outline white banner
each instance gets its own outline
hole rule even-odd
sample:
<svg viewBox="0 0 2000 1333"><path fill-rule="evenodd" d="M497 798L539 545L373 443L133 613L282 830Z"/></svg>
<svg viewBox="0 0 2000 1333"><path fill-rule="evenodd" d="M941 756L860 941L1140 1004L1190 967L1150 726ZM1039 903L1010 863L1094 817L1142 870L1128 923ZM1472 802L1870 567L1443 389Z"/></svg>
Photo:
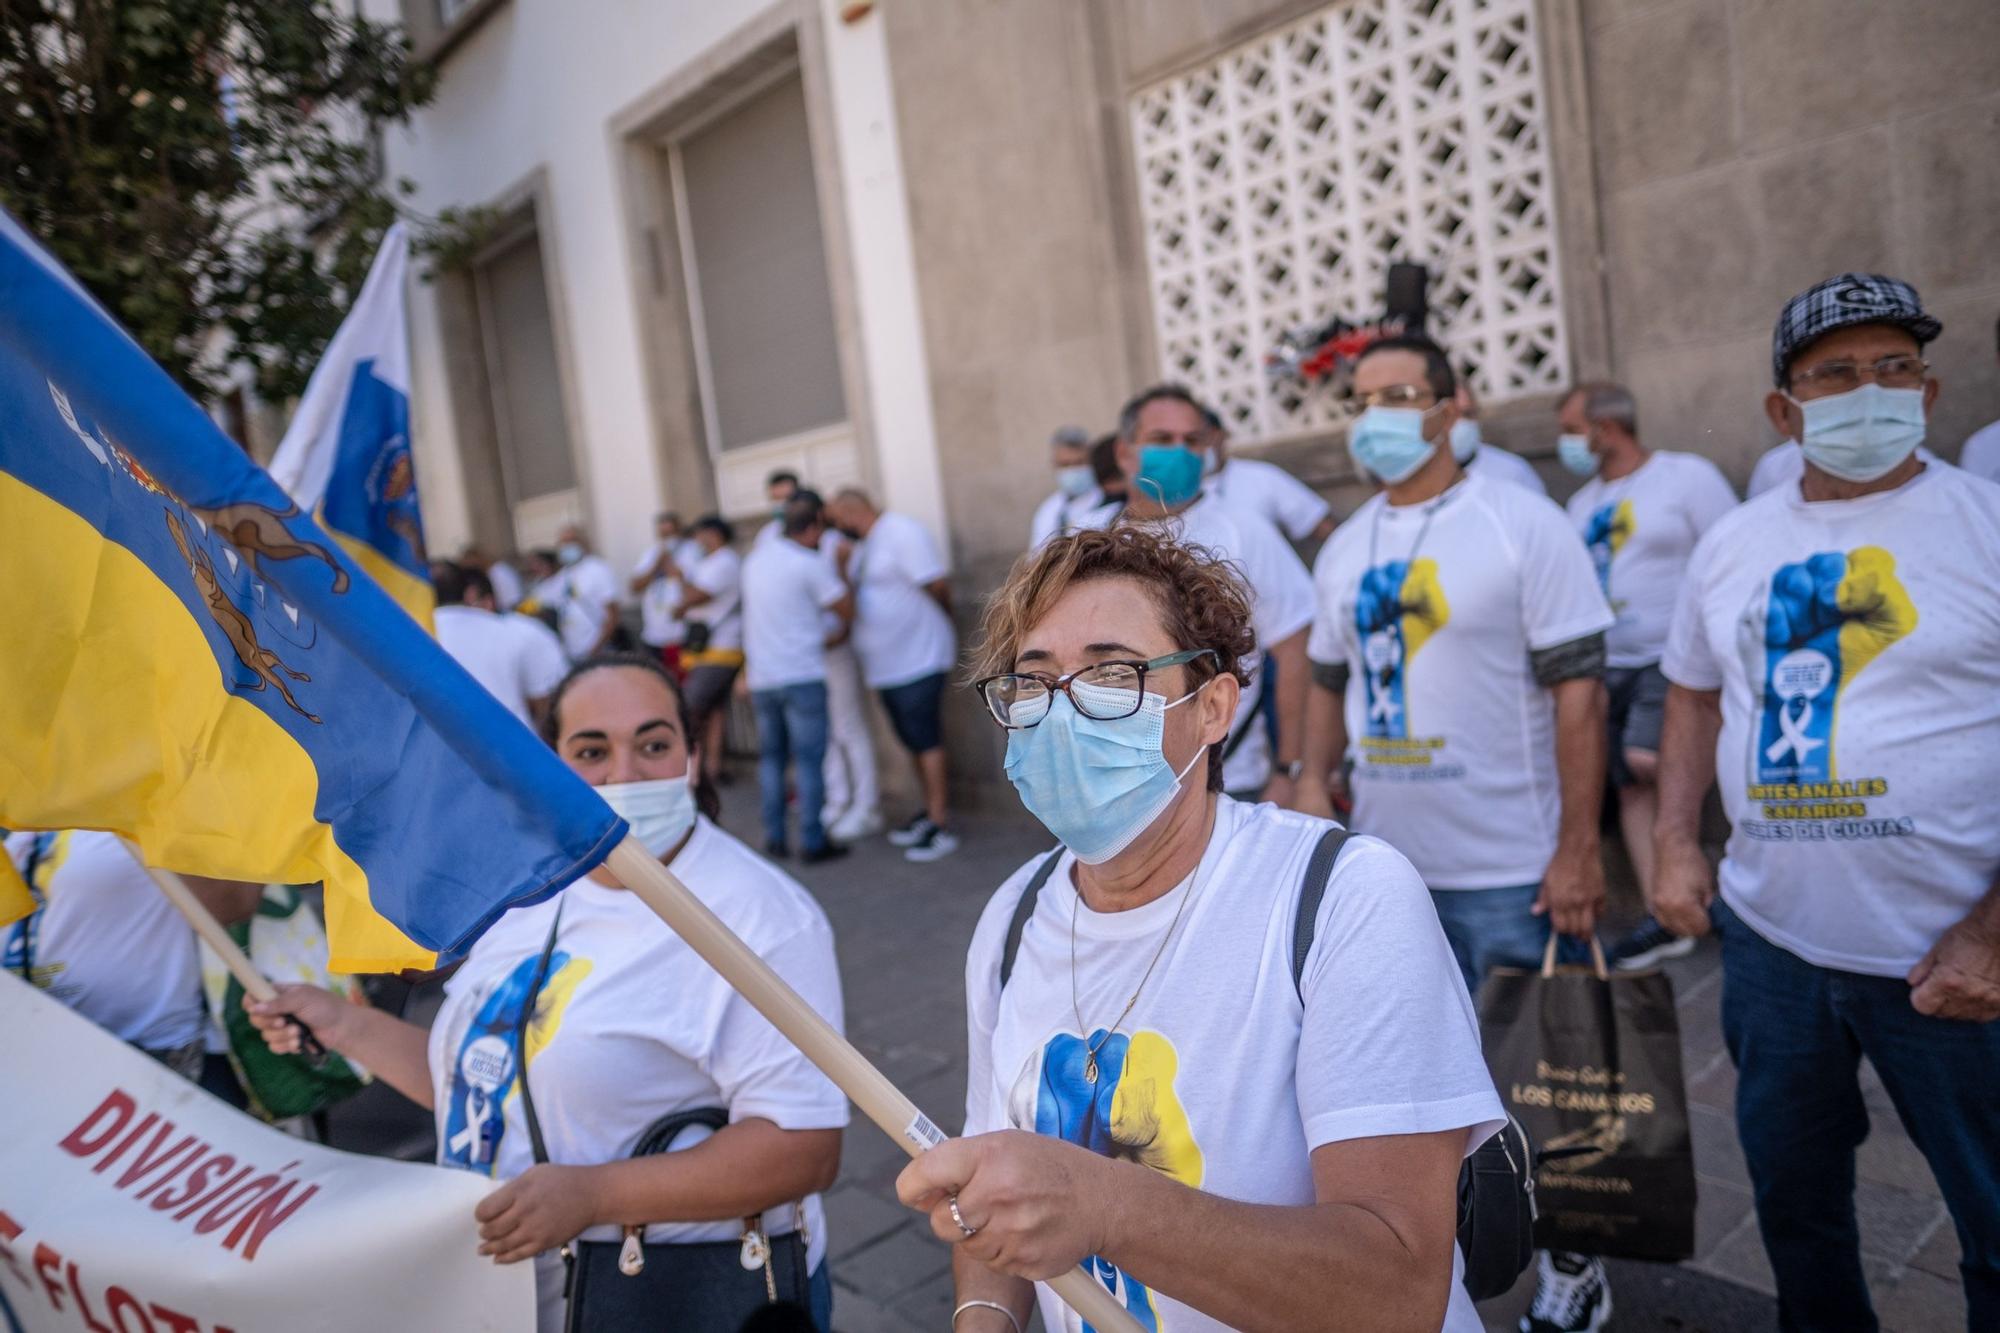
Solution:
<svg viewBox="0 0 2000 1333"><path fill-rule="evenodd" d="M496 1265L478 1255L473 1209L492 1184L468 1173L343 1153L285 1135L230 1108L10 975L0 973L0 1332L25 1333L300 1333L305 1330L438 1329L531 1333L536 1319L532 1265Z"/></svg>

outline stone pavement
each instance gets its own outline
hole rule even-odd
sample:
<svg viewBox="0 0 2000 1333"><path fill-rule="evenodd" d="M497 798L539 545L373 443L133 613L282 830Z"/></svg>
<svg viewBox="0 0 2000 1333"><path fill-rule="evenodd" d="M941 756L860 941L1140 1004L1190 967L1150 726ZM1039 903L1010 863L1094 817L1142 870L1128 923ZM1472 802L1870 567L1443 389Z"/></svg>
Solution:
<svg viewBox="0 0 2000 1333"><path fill-rule="evenodd" d="M961 852L929 867L910 864L878 837L841 861L798 872L827 910L835 929L846 995L847 1029L857 1046L942 1127L954 1131L962 1125L964 1085L963 956L978 914L994 888L1020 863L1050 843L1024 816L965 819ZM1719 1034L1720 973L1712 942L1672 966L1681 1016L1699 1186L1696 1259L1686 1266L1613 1263L1616 1332L1734 1333L1775 1327L1775 1303L1731 1112L1735 1079ZM840 1181L826 1198L837 1296L835 1321L840 1333L942 1333L952 1310L948 1254L921 1219L897 1205L892 1184L906 1157L884 1134L859 1117L847 1133ZM1879 1083L1869 1080L1866 1094L1875 1129L1859 1155L1857 1208L1878 1315L1890 1333L1939 1333L1964 1327L1956 1241L1926 1164L1905 1135ZM425 1156L430 1130L392 1093L373 1090L335 1123L338 1145ZM1532 1272L1512 1293L1482 1307L1489 1330L1511 1329L1532 1293ZM750 834L755 790L740 780L726 795L726 824ZM1628 892L1614 902L1614 926L1637 915Z"/></svg>

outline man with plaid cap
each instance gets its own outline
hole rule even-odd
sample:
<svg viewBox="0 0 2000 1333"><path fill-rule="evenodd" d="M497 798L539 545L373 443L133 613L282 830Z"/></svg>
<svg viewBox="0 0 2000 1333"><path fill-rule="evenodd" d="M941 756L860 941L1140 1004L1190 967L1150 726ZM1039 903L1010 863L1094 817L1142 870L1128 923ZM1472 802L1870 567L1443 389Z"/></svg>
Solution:
<svg viewBox="0 0 2000 1333"><path fill-rule="evenodd" d="M2000 1329L2000 817L2000 486L1921 456L1927 416L1939 390L1922 356L1941 328L1905 282L1845 273L1788 302L1775 328L1769 420L1802 453L1802 479L1754 498L1713 525L1692 554L1662 666L1671 684L1660 756L1653 914L1676 933L1722 936L1724 1037L1738 1072L1737 1119L1786 1330L1874 1329L1854 1213L1855 1150L1869 1132L1857 1061L1866 1054L1937 1179L1957 1228L1971 1328ZM1712 873L1697 839L1703 795L1718 780L1733 831L1719 872Z"/></svg>

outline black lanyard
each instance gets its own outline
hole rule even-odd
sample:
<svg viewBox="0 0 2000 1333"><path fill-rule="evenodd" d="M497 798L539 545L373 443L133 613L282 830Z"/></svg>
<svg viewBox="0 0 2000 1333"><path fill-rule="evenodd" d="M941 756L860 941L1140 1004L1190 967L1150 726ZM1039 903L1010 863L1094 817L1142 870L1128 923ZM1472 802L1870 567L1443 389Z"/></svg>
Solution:
<svg viewBox="0 0 2000 1333"><path fill-rule="evenodd" d="M515 1027L515 1056L518 1066L516 1078L521 1097L524 1117L534 1158L537 1163L549 1162L535 1107L529 1087L526 1043L528 1027L537 1005L540 992L545 982L558 936L563 903L559 896L555 913L529 989L517 1017Z"/></svg>

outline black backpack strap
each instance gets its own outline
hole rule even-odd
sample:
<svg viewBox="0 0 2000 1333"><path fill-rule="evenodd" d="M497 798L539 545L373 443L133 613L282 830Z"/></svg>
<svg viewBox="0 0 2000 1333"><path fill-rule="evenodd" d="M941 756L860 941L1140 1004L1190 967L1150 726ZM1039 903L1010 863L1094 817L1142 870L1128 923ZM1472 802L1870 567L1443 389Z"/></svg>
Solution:
<svg viewBox="0 0 2000 1333"><path fill-rule="evenodd" d="M1051 876L1061 856L1063 848L1059 846L1045 856L1024 888L1016 906L1009 924L999 968L999 982L1003 990L1011 975L1026 924L1032 916L1041 890Z"/></svg>
<svg viewBox="0 0 2000 1333"><path fill-rule="evenodd" d="M1296 991L1303 1003L1302 981L1316 926L1316 917L1336 861L1350 835L1347 829L1336 825L1324 831L1312 852L1304 875L1294 924L1291 969Z"/></svg>

